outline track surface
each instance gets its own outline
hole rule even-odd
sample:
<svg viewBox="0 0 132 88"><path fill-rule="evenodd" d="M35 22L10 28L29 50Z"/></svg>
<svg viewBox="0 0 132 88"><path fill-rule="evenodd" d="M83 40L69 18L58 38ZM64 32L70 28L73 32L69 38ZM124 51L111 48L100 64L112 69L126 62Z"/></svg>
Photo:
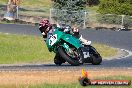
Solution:
<svg viewBox="0 0 132 88"><path fill-rule="evenodd" d="M92 69L109 68L132 68L132 56L129 57L121 59L105 60L103 61L101 65L94 66L94 65L89 64L85 64L81 66L70 66L69 64L65 64L61 66L57 66L53 63L47 64L42 64L34 65L36 64L24 65L6 65L0 65L0 70L24 70L42 70L55 69L53 70L62 69L68 70L70 69L72 70L81 68L90 69L90 68ZM86 39L96 42L106 44L115 47L123 49L126 49L132 51L132 31L119 31L103 30L91 30L85 29L87 30L82 30L80 31ZM26 35L30 35L41 36L40 31L39 33L38 27L35 27L27 25L23 25L7 24L0 24L0 32L4 33L8 33ZM104 51L105 53L105 50Z"/></svg>

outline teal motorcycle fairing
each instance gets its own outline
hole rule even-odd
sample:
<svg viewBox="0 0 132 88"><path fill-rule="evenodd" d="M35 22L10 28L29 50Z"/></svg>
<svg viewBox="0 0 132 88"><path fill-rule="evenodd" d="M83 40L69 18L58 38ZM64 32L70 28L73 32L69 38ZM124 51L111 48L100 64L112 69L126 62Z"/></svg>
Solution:
<svg viewBox="0 0 132 88"><path fill-rule="evenodd" d="M56 30L55 28L55 30L52 34L48 35L48 37L46 41L47 46L50 52L52 51L56 52L57 45L58 46L62 46L66 49L68 50L68 44L65 43L68 43L72 45L76 48L78 49L78 48L82 46L80 43L79 39L78 39L75 37L69 34L67 34L61 31L60 32L58 27ZM62 43L61 40L65 41Z"/></svg>

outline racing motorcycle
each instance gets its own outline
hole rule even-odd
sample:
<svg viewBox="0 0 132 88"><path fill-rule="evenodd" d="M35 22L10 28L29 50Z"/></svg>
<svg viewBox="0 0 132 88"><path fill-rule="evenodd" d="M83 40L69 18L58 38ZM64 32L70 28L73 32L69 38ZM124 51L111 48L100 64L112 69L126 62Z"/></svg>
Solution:
<svg viewBox="0 0 132 88"><path fill-rule="evenodd" d="M92 63L94 65L98 65L102 62L102 58L95 48L93 46L89 45L85 45L81 44L80 40L74 36L70 34L65 33L61 31L60 32L60 28L56 28L52 35L49 36L46 40L46 44L48 48L48 49L51 53L52 51L57 54L56 55L54 59L54 63L57 65L61 65L63 63L67 62L72 65L76 66L80 65L84 63Z"/></svg>

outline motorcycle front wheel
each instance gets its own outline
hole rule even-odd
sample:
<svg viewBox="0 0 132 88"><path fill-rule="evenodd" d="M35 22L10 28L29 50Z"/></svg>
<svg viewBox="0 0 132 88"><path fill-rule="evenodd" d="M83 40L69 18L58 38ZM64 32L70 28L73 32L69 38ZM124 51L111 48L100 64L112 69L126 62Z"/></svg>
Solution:
<svg viewBox="0 0 132 88"><path fill-rule="evenodd" d="M92 60L92 64L94 65L98 65L101 64L102 60L102 57L100 55L96 54L95 54L91 56Z"/></svg>
<svg viewBox="0 0 132 88"><path fill-rule="evenodd" d="M92 63L93 65L97 65L101 64L102 60L102 57L101 56L96 49L92 46L90 46L90 53L91 55L90 56L92 59ZM91 53L91 52L92 52L93 53Z"/></svg>

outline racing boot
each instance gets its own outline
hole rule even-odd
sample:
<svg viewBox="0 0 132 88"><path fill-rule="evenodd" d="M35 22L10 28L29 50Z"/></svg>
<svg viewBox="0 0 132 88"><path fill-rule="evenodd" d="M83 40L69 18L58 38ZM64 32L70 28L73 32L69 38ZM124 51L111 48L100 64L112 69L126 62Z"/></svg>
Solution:
<svg viewBox="0 0 132 88"><path fill-rule="evenodd" d="M84 45L91 45L91 41L89 41L83 38L82 35L81 35L79 39L82 43Z"/></svg>

